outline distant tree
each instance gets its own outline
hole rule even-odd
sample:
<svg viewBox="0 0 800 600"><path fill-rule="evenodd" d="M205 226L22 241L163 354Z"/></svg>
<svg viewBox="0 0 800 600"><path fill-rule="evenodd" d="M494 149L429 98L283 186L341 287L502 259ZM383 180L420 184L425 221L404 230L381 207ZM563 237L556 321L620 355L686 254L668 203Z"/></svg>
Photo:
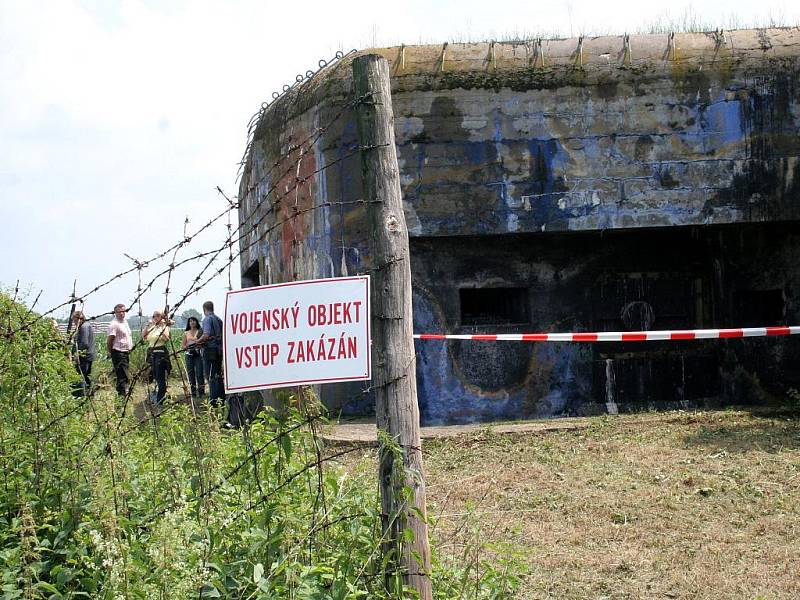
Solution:
<svg viewBox="0 0 800 600"><path fill-rule="evenodd" d="M132 316L126 317L128 323L132 330L137 330L141 329L145 326L151 317L144 315L140 318L137 314Z"/></svg>
<svg viewBox="0 0 800 600"><path fill-rule="evenodd" d="M181 315L178 323L181 327L185 327L187 322L190 317L195 317L198 321L202 321L202 314L196 310L191 308L184 311Z"/></svg>

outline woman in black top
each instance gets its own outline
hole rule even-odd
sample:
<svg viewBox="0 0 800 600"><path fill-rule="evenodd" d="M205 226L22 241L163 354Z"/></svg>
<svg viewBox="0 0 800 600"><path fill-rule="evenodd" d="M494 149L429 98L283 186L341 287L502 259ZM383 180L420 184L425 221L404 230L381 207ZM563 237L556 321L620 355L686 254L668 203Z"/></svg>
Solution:
<svg viewBox="0 0 800 600"><path fill-rule="evenodd" d="M189 317L187 323L182 342L182 346L185 351L185 361L191 389L191 396L195 398L205 395L205 383L203 369L203 364L199 349L196 345L197 339L203 334L198 319L194 317Z"/></svg>

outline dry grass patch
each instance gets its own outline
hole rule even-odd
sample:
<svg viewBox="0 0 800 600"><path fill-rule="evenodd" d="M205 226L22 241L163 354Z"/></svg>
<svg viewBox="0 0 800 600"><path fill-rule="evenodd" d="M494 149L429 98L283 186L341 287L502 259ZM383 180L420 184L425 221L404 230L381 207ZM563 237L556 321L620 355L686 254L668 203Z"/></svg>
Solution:
<svg viewBox="0 0 800 600"><path fill-rule="evenodd" d="M800 422L777 415L758 415L745 412L707 412L597 418L588 430L531 435L493 435L490 430L474 438L429 442L425 445L431 513L438 516L436 529L441 551L457 553L475 530L484 542L511 542L524 555L528 569L521 598L744 598L795 599L800 597ZM463 527L468 513L477 528Z"/></svg>
<svg viewBox="0 0 800 600"><path fill-rule="evenodd" d="M779 414L730 411L635 415L592 419L589 429L559 432L496 435L490 428L476 435L425 442L429 511L434 520L433 538L444 560L494 560L516 552L527 570L518 598L607 599L691 598L696 599L800 599L800 420ZM476 549L476 542L484 545L483 556L464 556Z"/></svg>

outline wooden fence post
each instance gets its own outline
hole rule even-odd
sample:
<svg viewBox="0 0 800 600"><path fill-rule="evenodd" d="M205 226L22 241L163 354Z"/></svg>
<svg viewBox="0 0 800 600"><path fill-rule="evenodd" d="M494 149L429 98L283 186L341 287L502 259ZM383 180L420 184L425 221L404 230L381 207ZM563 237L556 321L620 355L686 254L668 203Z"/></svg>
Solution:
<svg viewBox="0 0 800 600"><path fill-rule="evenodd" d="M365 55L354 58L353 69L357 124L361 149L361 165L365 200L370 223L371 249L375 270L371 278L373 377L372 387L375 391L377 424L380 443L379 456L379 480L385 541L384 552L392 553L402 546L402 552L389 561L388 569L400 568L406 584L418 591L421 600L432 599L426 504L426 493L420 443L413 334L411 277L407 229L403 211L395 143L388 62L380 55ZM413 531L413 540L404 540L405 530Z"/></svg>

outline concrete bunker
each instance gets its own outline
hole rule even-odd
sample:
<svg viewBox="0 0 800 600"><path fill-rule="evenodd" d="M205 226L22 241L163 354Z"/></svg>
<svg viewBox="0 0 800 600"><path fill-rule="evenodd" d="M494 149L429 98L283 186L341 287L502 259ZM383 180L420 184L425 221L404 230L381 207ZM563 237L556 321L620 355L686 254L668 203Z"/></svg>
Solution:
<svg viewBox="0 0 800 600"><path fill-rule="evenodd" d="M795 174L800 148L800 29L775 29L667 36L631 36L627 48L622 37L584 39L577 57L577 39L525 44L478 44L378 49L391 64L397 148L412 257L415 331L463 333L553 331L618 331L783 325L798 322L798 287L800 175ZM417 344L417 375L423 423L449 423L761 401L798 384L800 346L794 338L739 339L588 344L452 342L422 342ZM242 242L242 279L248 285L367 272L371 267L353 117L348 58L283 96L261 113L248 148L240 193L240 218L250 232ZM370 398L357 385L322 388L322 399L333 409L355 414L370 412Z"/></svg>

